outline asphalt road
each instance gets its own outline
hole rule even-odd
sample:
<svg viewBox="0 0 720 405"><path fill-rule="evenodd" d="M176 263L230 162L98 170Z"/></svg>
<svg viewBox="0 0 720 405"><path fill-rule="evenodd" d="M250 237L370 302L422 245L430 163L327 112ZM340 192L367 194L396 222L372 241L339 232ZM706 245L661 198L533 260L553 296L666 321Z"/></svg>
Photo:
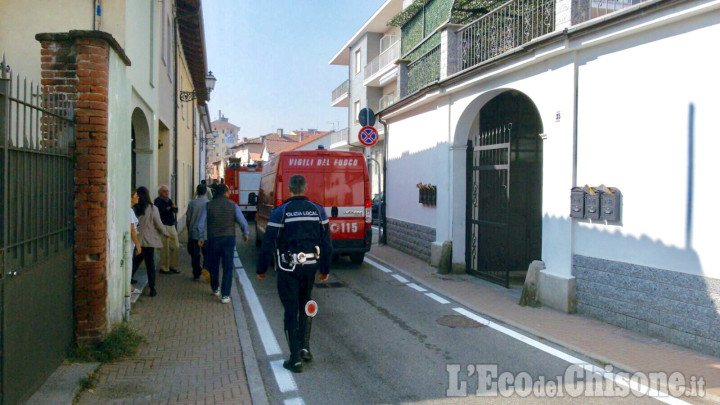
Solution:
<svg viewBox="0 0 720 405"><path fill-rule="evenodd" d="M443 403L483 403L506 402L541 403L552 402L575 403L657 403L656 399L635 397L631 394L625 398L606 398L570 397L567 390L562 398L538 398L532 395L524 398L516 394L511 397L477 397L478 375L472 365L495 365L499 374L508 371L515 374L526 371L534 382L542 378L552 381L565 374L569 363L463 316L453 309L463 307L453 302L441 303L427 296L428 291L420 291L366 263L358 266L343 257L333 265L328 283L313 290L313 298L318 302L319 311L314 321L311 347L315 360L306 364L302 374L291 374L298 389L283 392L271 364L287 357L288 352L282 325L282 306L277 295L275 270L269 271L267 279L261 282L255 276L257 252L252 234L249 244L238 243L238 254L283 354L268 356L247 299L243 300L255 352L270 403L275 404L300 397L305 404ZM459 397L448 396L448 390Z"/></svg>

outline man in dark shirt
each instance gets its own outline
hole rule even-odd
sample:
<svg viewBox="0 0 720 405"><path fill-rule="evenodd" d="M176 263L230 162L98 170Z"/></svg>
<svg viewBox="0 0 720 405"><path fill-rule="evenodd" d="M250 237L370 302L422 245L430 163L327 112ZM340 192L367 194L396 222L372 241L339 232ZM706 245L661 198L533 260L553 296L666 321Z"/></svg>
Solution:
<svg viewBox="0 0 720 405"><path fill-rule="evenodd" d="M282 366L293 372L302 372L302 361L312 361L313 357L309 349L309 345L312 317L305 311L310 299L316 273L319 281L324 283L328 278L332 253L332 244L328 225L329 221L323 207L309 200L305 195L307 185L304 176L294 174L289 181L291 198L271 212L266 231L263 239L256 272L259 279L264 281L269 263L274 257L277 270L277 285L279 295L284 308L284 329L290 352L290 357Z"/></svg>
<svg viewBox="0 0 720 405"><path fill-rule="evenodd" d="M161 221L170 235L170 238L163 238L163 247L161 250L159 272L162 274L176 274L181 272L178 269L178 254L179 244L176 226L176 215L178 208L169 197L169 187L163 184L158 190L158 197L154 201L155 206L157 207L160 213Z"/></svg>
<svg viewBox="0 0 720 405"><path fill-rule="evenodd" d="M247 243L249 236L249 229L248 224L239 206L229 199L229 191L227 185L219 184L216 188L217 192L212 200L203 206L197 225L199 244L201 248L207 243L206 249L207 255L206 260L208 269L211 275L211 288L214 295L219 297L221 303L226 304L231 302L230 293L231 293L236 245L236 237L235 224L240 225L243 236L243 241ZM222 282L220 285L219 268L220 259L223 265Z"/></svg>

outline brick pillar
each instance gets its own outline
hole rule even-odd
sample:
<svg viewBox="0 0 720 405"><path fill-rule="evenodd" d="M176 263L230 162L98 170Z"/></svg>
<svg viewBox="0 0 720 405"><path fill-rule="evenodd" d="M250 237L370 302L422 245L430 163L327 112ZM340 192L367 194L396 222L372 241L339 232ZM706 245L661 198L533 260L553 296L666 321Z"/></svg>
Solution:
<svg viewBox="0 0 720 405"><path fill-rule="evenodd" d="M73 101L76 127L75 155L74 234L75 291L74 296L75 330L77 342L82 345L99 341L106 329L106 308L107 296L106 261L107 237L106 233L107 211L106 206L108 110L109 53L112 37L108 34L71 31L70 33L54 34L39 34L35 37L42 43L42 84L47 92L60 93L62 97Z"/></svg>

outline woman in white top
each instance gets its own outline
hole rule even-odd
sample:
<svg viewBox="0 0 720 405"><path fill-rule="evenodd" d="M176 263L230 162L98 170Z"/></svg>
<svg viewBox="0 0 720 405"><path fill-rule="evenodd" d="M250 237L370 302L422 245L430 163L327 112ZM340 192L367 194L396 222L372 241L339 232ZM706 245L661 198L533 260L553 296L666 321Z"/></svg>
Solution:
<svg viewBox="0 0 720 405"><path fill-rule="evenodd" d="M155 248L162 248L162 237L169 237L170 235L161 221L159 212L157 207L153 205L148 189L144 187L138 187L137 192L139 198L138 202L133 208L136 215L139 221L139 239L142 250L140 255L136 256L133 261L133 275L143 260L146 266L148 278L148 285L150 288L150 296L153 297L157 295L155 287L155 271L154 254Z"/></svg>

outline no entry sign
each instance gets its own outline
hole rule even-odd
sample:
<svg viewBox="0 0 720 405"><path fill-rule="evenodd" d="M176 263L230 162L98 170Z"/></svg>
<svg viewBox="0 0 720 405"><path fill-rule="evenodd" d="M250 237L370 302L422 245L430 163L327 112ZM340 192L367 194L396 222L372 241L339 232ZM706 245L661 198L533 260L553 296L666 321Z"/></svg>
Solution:
<svg viewBox="0 0 720 405"><path fill-rule="evenodd" d="M374 127L368 126L364 126L359 132L358 136L359 140L363 145L368 147L373 146L378 142L379 136L377 131Z"/></svg>

